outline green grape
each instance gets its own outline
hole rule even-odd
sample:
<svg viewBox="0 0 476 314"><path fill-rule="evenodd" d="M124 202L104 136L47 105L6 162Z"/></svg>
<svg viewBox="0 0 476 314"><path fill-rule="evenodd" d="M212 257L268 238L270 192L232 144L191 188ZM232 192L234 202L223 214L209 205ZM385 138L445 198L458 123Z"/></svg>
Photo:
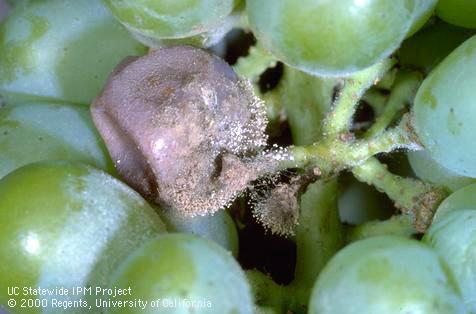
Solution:
<svg viewBox="0 0 476 314"><path fill-rule="evenodd" d="M7 286L52 288L61 287L67 289L90 286L95 287L107 285L114 271L133 249L164 231L165 227L156 213L137 193L124 184L103 172L89 166L64 162L40 162L23 167L5 176L0 182L0 259L0 304L5 305L12 296L7 296ZM70 293L66 296L50 295L49 298L68 300L78 300L82 297ZM14 308L15 313L24 313L23 308ZM42 312L37 308L29 311L35 313ZM45 309L42 313L55 311L53 309ZM15 297L18 301L24 296L20 295ZM85 309L76 309L81 313ZM90 298L95 299L94 293Z"/></svg>
<svg viewBox="0 0 476 314"><path fill-rule="evenodd" d="M161 42L186 38L196 36L193 40L186 42L198 45L208 42L210 44L218 40L208 38L211 37L224 35L228 18L235 6L235 0L157 0L153 1L147 0L103 0L107 5L119 21L124 25L141 41L150 46L158 46Z"/></svg>
<svg viewBox="0 0 476 314"><path fill-rule="evenodd" d="M215 242L232 253L234 257L238 256L238 233L234 222L229 213L225 210L221 210L211 215L190 217L186 216L175 210L164 210L159 212L161 217L167 225L167 229L172 232L176 232L194 234Z"/></svg>
<svg viewBox="0 0 476 314"><path fill-rule="evenodd" d="M415 4L414 14L413 17L414 21L407 35L407 37L411 36L421 29L431 16L432 15L437 4L438 0L417 0Z"/></svg>
<svg viewBox="0 0 476 314"><path fill-rule="evenodd" d="M416 68L423 71L428 74L434 68L449 54L466 40L476 33L475 31L454 26L438 20L436 23L422 30L410 38L404 41L398 52L398 57L400 64L409 67Z"/></svg>
<svg viewBox="0 0 476 314"><path fill-rule="evenodd" d="M131 287L131 295L117 297L126 302L138 299L146 301L148 306L140 313L252 313L253 305L250 288L243 271L229 253L214 243L200 237L184 234L169 234L158 237L134 251L118 269L110 286L124 288ZM107 313L138 313L136 308L109 308ZM171 301L175 306L166 307ZM155 307L154 300L159 300ZM189 305L192 301L196 305Z"/></svg>
<svg viewBox="0 0 476 314"><path fill-rule="evenodd" d="M408 159L413 170L418 177L423 180L446 188L450 191L455 191L476 181L475 179L457 175L439 165L438 163L431 159L427 151L409 151L407 153Z"/></svg>
<svg viewBox="0 0 476 314"><path fill-rule="evenodd" d="M476 208L476 183L468 185L460 189L453 193L444 200L439 206L437 210L433 219L433 223L434 222L438 221L448 213L457 210L469 208Z"/></svg>
<svg viewBox="0 0 476 314"><path fill-rule="evenodd" d="M436 8L436 12L437 16L448 23L463 27L470 28L476 28L476 2L473 0L439 0Z"/></svg>
<svg viewBox="0 0 476 314"><path fill-rule="evenodd" d="M476 205L471 209L462 209L448 213L440 221L433 223L422 240L427 243L439 253L450 267L458 284L468 309L472 313L476 313L476 209Z"/></svg>
<svg viewBox="0 0 476 314"><path fill-rule="evenodd" d="M410 31L418 27L433 7L421 1L407 0L402 1L382 0L345 0L339 1L317 0L304 0L297 3L293 0L248 0L246 10L251 28L261 44L270 51L280 60L289 65L315 75L324 76L336 76L347 75L371 66L389 55L397 48ZM436 1L426 1L431 4Z"/></svg>
<svg viewBox="0 0 476 314"><path fill-rule="evenodd" d="M353 224L359 224L373 220L385 218L391 211L392 205L383 193L378 192L375 188L352 178L346 182L341 185L341 193L339 194L338 201L339 215L342 222Z"/></svg>
<svg viewBox="0 0 476 314"><path fill-rule="evenodd" d="M448 270L446 265L432 249L414 240L392 236L377 236L350 244L334 256L322 271L313 289L309 309L309 314L328 314L333 313L344 314L416 313L435 314L466 313L457 285Z"/></svg>
<svg viewBox="0 0 476 314"><path fill-rule="evenodd" d="M69 160L83 162L105 170L113 174L115 173L114 166L100 137L93 124L88 109L77 106L64 104L34 103L7 107L0 109L0 178L15 169L30 163L43 160Z"/></svg>
<svg viewBox="0 0 476 314"><path fill-rule="evenodd" d="M474 87L476 83L476 35L466 41L448 56L425 80L418 91L413 109L416 133L428 151L432 159L445 168L458 175L469 177L476 177L476 148L474 144L475 132L474 125L476 121L476 91Z"/></svg>
<svg viewBox="0 0 476 314"><path fill-rule="evenodd" d="M102 4L99 0L40 0L28 2L24 5L16 7L0 27L0 92L7 100L18 101L26 97L40 97L46 99L53 99L73 103L89 104L100 90L110 72L118 62L127 56L144 54L147 50L129 35Z"/></svg>

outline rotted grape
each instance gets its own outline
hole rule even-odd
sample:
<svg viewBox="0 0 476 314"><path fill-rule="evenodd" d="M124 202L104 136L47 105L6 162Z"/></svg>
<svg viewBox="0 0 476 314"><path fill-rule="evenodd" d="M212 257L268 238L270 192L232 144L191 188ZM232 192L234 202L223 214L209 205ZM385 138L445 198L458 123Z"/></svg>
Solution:
<svg viewBox="0 0 476 314"><path fill-rule="evenodd" d="M271 163L256 163L249 157L258 156L263 152L267 137L264 133L267 121L263 104L255 95L247 82L239 79L233 71L225 62L203 50L186 46L176 46L153 51L143 58L128 58L116 68L103 91L94 102L91 110L94 121L104 139L119 173L126 182L165 209L173 209L192 216L212 213L226 206L262 172L275 166Z"/></svg>

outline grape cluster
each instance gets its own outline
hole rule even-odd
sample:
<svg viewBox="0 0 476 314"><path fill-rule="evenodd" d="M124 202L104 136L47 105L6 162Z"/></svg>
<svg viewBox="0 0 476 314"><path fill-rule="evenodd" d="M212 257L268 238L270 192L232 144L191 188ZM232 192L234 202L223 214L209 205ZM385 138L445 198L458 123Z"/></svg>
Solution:
<svg viewBox="0 0 476 314"><path fill-rule="evenodd" d="M315 314L420 313L443 314L476 313L476 100L476 5L473 0L100 0L0 0L0 313L306 313ZM131 290L106 300L102 294L53 296L63 302L86 302L90 308L54 308L51 296L11 294L11 287L54 288L94 287ZM30 299L32 308L20 307L24 299Z"/></svg>

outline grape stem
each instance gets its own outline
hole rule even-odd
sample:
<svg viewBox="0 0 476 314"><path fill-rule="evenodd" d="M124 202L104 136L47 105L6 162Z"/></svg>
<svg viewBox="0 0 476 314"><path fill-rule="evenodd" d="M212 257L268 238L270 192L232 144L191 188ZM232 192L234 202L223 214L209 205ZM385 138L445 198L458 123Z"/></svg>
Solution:
<svg viewBox="0 0 476 314"><path fill-rule="evenodd" d="M410 216L417 231L424 232L432 219L435 208L445 194L441 188L409 178L403 178L390 173L374 156L380 153L386 153L399 149L418 150L422 148L414 131L410 114L405 114L396 127L388 128L407 103L411 103L422 79L417 72L391 70L397 61L389 58L350 77L342 79L341 87L331 110L323 121L323 138L312 145L288 147L288 158L279 157L277 169L300 168L325 178L333 176L346 169L351 169L357 179L371 184L388 195L405 214ZM382 97L369 93L370 100L379 104L381 112L376 122L368 131L362 139L356 139L351 131L353 123L352 119L360 100L371 86L378 84L382 80L380 87L393 89L385 106L381 106ZM251 48L248 56L239 59L234 68L241 75L256 83L261 73L276 63L276 59L259 46Z"/></svg>
<svg viewBox="0 0 476 314"><path fill-rule="evenodd" d="M405 178L391 173L384 164L380 163L377 158L371 157L365 163L352 169L354 176L360 181L374 186L379 190L387 194L390 198L396 202L396 207L400 209L403 214L407 215L412 219L412 223L418 232L425 232L428 227L431 223L435 210L439 204L447 195L444 189L412 178Z"/></svg>
<svg viewBox="0 0 476 314"><path fill-rule="evenodd" d="M255 83L259 80L260 75L268 68L276 66L278 60L258 44L249 48L247 57L240 57L237 61L233 68L236 73L241 76L245 77L252 82Z"/></svg>
<svg viewBox="0 0 476 314"><path fill-rule="evenodd" d="M365 137L369 138L377 135L385 130L391 123L394 120L398 113L404 109L406 104L412 103L418 88L422 81L422 76L417 72L400 70L398 73L389 98L381 114L377 118L375 122L367 132L366 131Z"/></svg>
<svg viewBox="0 0 476 314"><path fill-rule="evenodd" d="M341 134L331 137L326 137L314 144L306 146L294 146L289 148L289 152L291 156L288 160L283 161L281 166L284 168L291 168L314 169L323 176L326 177L336 174L340 171L358 166L362 164L368 159L377 154L389 152L403 148L414 150L420 149L420 145L416 142L409 126L409 116L405 114L398 126L369 139L356 140L351 133Z"/></svg>
<svg viewBox="0 0 476 314"><path fill-rule="evenodd" d="M380 116L383 112L386 104L388 100L388 96L381 93L381 91L377 89L370 89L362 96L362 100L369 104L373 111L375 115L376 116Z"/></svg>
<svg viewBox="0 0 476 314"><path fill-rule="evenodd" d="M328 114L324 121L324 134L330 136L350 131L352 124L352 119L360 100L367 89L374 85L395 65L396 61L393 59L386 59L381 62L348 78L343 79L342 87L334 104L333 105L333 109Z"/></svg>
<svg viewBox="0 0 476 314"><path fill-rule="evenodd" d="M247 270L246 273L247 278L252 290L255 297L255 303L260 306L265 306L270 307L276 310L280 314L289 302L290 295L286 293L286 287L279 285L273 281L270 277L264 274L257 270Z"/></svg>

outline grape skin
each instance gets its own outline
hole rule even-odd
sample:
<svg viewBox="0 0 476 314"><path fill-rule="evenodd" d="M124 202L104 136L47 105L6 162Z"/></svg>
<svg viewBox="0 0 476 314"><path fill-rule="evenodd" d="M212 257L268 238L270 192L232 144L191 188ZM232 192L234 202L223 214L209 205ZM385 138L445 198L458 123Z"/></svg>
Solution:
<svg viewBox="0 0 476 314"><path fill-rule="evenodd" d="M457 210L468 208L476 208L476 183L469 185L462 188L453 193L444 200L439 206L437 210L433 219L433 223L434 222L438 221L448 213Z"/></svg>
<svg viewBox="0 0 476 314"><path fill-rule="evenodd" d="M463 27L472 28L476 29L476 2L473 0L439 0L437 5L436 12L437 16L448 23Z"/></svg>
<svg viewBox="0 0 476 314"><path fill-rule="evenodd" d="M107 8L97 0L49 0L47 1L30 1L16 7L0 27L0 92L8 102L19 102L27 98L53 100L88 105L103 86L109 73L118 62L128 55L143 55L147 49L135 40L114 18Z"/></svg>
<svg viewBox="0 0 476 314"><path fill-rule="evenodd" d="M157 0L153 1L139 0L103 0L103 1L120 22L124 25L142 42L150 46L159 46L163 40L168 40L189 38L210 32L211 37L215 31L221 33L219 30L221 25L226 23L226 19L230 14L235 6L235 0ZM195 43L200 43L201 39L194 39ZM202 39L206 42L208 39Z"/></svg>
<svg viewBox="0 0 476 314"><path fill-rule="evenodd" d="M6 304L11 297L7 295L7 287L12 286L42 287L46 288L63 287L69 289L73 287L100 286L107 286L114 271L133 249L165 231L165 227L157 214L138 194L123 183L101 171L85 165L62 162L42 162L29 165L16 170L0 180L0 261L0 304ZM82 297L69 294L65 299L76 300ZM41 308L37 308L35 312L41 312ZM94 300L94 295L89 298Z"/></svg>
<svg viewBox="0 0 476 314"><path fill-rule="evenodd" d="M393 236L377 236L350 244L334 256L322 271L312 291L309 314L345 314L416 313L436 314L465 313L464 305L458 292L458 288L447 271L447 267L433 250L417 241Z"/></svg>
<svg viewBox="0 0 476 314"><path fill-rule="evenodd" d="M430 158L428 152L424 151L409 151L407 154L409 162L413 170L418 177L423 180L446 188L450 191L455 191L476 181L474 179L457 175L439 165L439 164Z"/></svg>
<svg viewBox="0 0 476 314"><path fill-rule="evenodd" d="M174 300L207 301L211 302L211 307L194 308L178 307L151 309L148 313L191 313L193 309L198 313L241 313L253 313L253 305L251 292L244 273L237 263L228 252L216 244L203 238L187 234L167 234L150 241L133 252L129 257L118 269L110 286L127 288L132 287L132 295L120 298L124 300L133 300L139 298L143 300ZM128 309L110 308L106 313L137 313L136 309L132 308Z"/></svg>
<svg viewBox="0 0 476 314"><path fill-rule="evenodd" d="M182 215L178 212L173 210L159 210L159 214L166 224L168 232L178 232L198 235L215 242L232 253L233 256L238 257L238 235L235 224L229 213L225 210L220 210L212 215L189 217Z"/></svg>
<svg viewBox="0 0 476 314"><path fill-rule="evenodd" d="M338 76L347 75L371 66L386 57L395 50L409 33L410 29L416 24L421 25L421 21L426 14L425 9L431 12L431 6L427 7L419 1L380 1L376 0L362 1L345 0L341 1L310 0L300 1L298 6L294 0L248 0L246 10L251 28L261 44L283 62L308 73L320 76Z"/></svg>
<svg viewBox="0 0 476 314"><path fill-rule="evenodd" d="M93 124L87 108L72 105L32 102L23 104L0 109L0 179L8 173L24 165L43 160L67 160L83 162L104 170L115 175L115 170L104 144Z"/></svg>
<svg viewBox="0 0 476 314"><path fill-rule="evenodd" d="M425 80L418 91L413 109L416 133L429 152L431 158L445 168L459 175L476 178L476 147L474 143L475 134L474 122L476 118L476 99L475 95L476 77L476 36L473 36L451 53Z"/></svg>
<svg viewBox="0 0 476 314"><path fill-rule="evenodd" d="M476 209L458 209L460 210L448 213L440 220L432 225L422 240L435 249L444 259L450 267L452 272L455 276L468 309L472 313L476 313ZM476 208L476 205L471 208Z"/></svg>
<svg viewBox="0 0 476 314"><path fill-rule="evenodd" d="M427 75L456 48L476 33L475 31L451 25L438 20L434 24L423 29L413 36L404 41L397 53L400 64L406 67L421 69Z"/></svg>

